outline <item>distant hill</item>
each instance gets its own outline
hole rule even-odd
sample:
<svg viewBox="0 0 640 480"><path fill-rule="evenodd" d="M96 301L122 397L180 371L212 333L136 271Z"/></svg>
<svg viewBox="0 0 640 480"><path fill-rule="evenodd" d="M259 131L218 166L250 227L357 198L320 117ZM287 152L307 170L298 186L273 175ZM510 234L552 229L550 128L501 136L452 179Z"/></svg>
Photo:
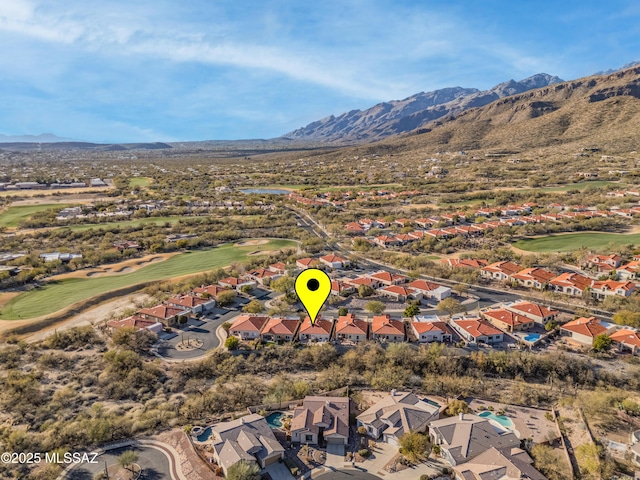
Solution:
<svg viewBox="0 0 640 480"><path fill-rule="evenodd" d="M32 142L25 141L7 142L0 142L0 150L20 151L39 150L88 150L101 152L125 150L148 150L169 149L174 148L170 145L162 142L144 143L120 144L99 144L87 142L69 141L60 140L55 142Z"/></svg>
<svg viewBox="0 0 640 480"><path fill-rule="evenodd" d="M75 140L67 138L59 137L53 134L49 133L45 133L37 135L8 135L0 134L0 143L47 143L70 142L74 142Z"/></svg>
<svg viewBox="0 0 640 480"><path fill-rule="evenodd" d="M452 87L429 92L422 92L401 100L380 103L366 110L353 110L336 117L332 115L289 133L280 138L294 140L319 141L334 143L355 143L373 141L420 128L432 121L448 115L457 114L470 108L482 106L504 97L562 82L558 77L541 73L519 81L510 80L484 91L473 88Z"/></svg>

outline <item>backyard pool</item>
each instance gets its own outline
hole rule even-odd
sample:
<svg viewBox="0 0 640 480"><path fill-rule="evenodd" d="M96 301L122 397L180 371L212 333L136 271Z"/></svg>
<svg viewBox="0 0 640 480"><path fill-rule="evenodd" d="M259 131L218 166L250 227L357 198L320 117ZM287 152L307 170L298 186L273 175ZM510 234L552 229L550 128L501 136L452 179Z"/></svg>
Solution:
<svg viewBox="0 0 640 480"><path fill-rule="evenodd" d="M492 412L488 411L484 411L480 413L479 412L478 416L492 420L493 420L502 426L509 429L513 428L513 423L507 416L497 415Z"/></svg>
<svg viewBox="0 0 640 480"><path fill-rule="evenodd" d="M533 343L537 342L543 336L540 334L532 333L528 333L524 338L524 340L528 342Z"/></svg>
<svg viewBox="0 0 640 480"><path fill-rule="evenodd" d="M282 423L281 419L285 416L285 414L281 412L276 412L269 414L266 418L266 420L271 429L277 429L282 428Z"/></svg>
<svg viewBox="0 0 640 480"><path fill-rule="evenodd" d="M196 436L197 441L200 442L205 442L210 439L212 432L212 428L210 427L206 427L200 434Z"/></svg>

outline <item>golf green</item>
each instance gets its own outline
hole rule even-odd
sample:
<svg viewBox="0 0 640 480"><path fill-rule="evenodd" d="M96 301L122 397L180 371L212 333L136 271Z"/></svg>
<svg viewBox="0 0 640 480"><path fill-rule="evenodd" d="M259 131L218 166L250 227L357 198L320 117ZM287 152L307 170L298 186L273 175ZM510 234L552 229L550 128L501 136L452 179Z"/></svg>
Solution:
<svg viewBox="0 0 640 480"><path fill-rule="evenodd" d="M35 318L61 310L77 302L117 289L150 281L171 279L183 275L199 273L226 266L234 262L245 260L250 253L258 251L271 251L296 246L295 241L275 239L264 244L236 246L230 243L211 249L186 252L172 257L167 260L142 267L131 273L94 278L71 278L47 283L40 287L16 296L0 311L0 319L9 320Z"/></svg>
<svg viewBox="0 0 640 480"><path fill-rule="evenodd" d="M610 244L621 245L640 243L640 234L589 233L577 233L575 234L568 234L550 235L543 237L520 240L511 244L515 247L523 250L536 252L570 251L579 249L583 247L596 250L603 248Z"/></svg>

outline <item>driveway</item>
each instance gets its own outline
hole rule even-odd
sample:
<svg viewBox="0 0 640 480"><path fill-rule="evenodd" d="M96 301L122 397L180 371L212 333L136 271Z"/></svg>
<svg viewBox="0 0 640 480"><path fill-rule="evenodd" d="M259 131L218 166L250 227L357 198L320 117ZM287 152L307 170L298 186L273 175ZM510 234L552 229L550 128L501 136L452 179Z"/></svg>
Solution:
<svg viewBox="0 0 640 480"><path fill-rule="evenodd" d="M344 467L345 463L345 446L336 444L328 443L326 449L326 456L325 465L328 467L340 468Z"/></svg>
<svg viewBox="0 0 640 480"><path fill-rule="evenodd" d="M287 468L283 463L275 463L268 466L264 471L270 475L273 480L295 480L295 477L291 475L291 474Z"/></svg>

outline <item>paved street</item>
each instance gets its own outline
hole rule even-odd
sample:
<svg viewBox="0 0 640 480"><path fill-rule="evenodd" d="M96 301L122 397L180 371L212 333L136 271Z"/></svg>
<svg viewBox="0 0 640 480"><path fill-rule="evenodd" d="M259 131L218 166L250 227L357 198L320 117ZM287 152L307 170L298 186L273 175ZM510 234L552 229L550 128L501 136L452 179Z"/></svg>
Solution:
<svg viewBox="0 0 640 480"><path fill-rule="evenodd" d="M71 471L66 477L69 480L92 480L97 473L104 470L105 462L109 465L115 464L119 455L128 450L134 450L138 455L140 459L136 462L143 470L143 475L139 478L142 480L172 480L170 465L168 460L163 452L153 447L136 445L121 448L107 452L97 458L98 464L83 464Z"/></svg>
<svg viewBox="0 0 640 480"><path fill-rule="evenodd" d="M382 478L356 469L349 469L347 470L337 470L328 472L314 478L318 480L377 480Z"/></svg>
<svg viewBox="0 0 640 480"><path fill-rule="evenodd" d="M160 341L157 348L158 355L171 360L187 360L197 358L206 354L206 352L219 347L220 341L216 334L218 327L227 321L232 323L236 317L242 313L242 307L247 304L251 300L243 297L238 297L234 305L230 308L215 308L210 312L199 320L195 321L191 321L185 326L175 330L178 334L169 339ZM183 340L192 339L203 341L203 346L197 349L188 351L179 351L175 348L177 344L181 342ZM255 289L253 297L260 299L263 303L279 295L278 293L268 291L260 289Z"/></svg>

